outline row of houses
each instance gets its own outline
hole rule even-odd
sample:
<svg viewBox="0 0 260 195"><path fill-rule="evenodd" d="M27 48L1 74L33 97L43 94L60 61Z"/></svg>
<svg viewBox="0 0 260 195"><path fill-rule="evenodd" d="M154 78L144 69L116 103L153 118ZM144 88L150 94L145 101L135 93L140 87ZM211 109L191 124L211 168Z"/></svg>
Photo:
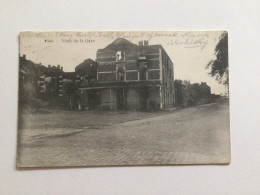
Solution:
<svg viewBox="0 0 260 195"><path fill-rule="evenodd" d="M34 89L36 96L47 101L51 104L56 105L60 104L66 107L73 109L77 108L82 109L89 109L99 107L103 109L134 110L159 110L169 108L178 105L187 105L201 103L205 103L209 102L208 95L210 96L210 89L206 83L202 83L198 86L189 84L187 85L178 81L174 81L174 65L167 53L161 45L149 45L148 41L141 41L136 45L125 39L119 38L104 48L97 51L96 60L88 59L84 61L76 67L74 72L64 72L62 67L59 65L55 67L50 65L47 67L38 64L38 69L34 79L38 81L38 85ZM24 55L20 60L20 71L24 70L28 63ZM201 90L196 95L196 87ZM194 89L192 93L190 89Z"/></svg>
<svg viewBox="0 0 260 195"><path fill-rule="evenodd" d="M37 64L33 62L30 60L26 59L26 55L22 55L24 56L20 56L19 61L19 97L22 98L39 98L41 97L40 90L39 81L41 76L53 72L51 73L63 72L62 67L58 66L52 66L48 65L48 68L45 66L41 64Z"/></svg>
<svg viewBox="0 0 260 195"><path fill-rule="evenodd" d="M175 86L176 104L178 106L190 106L194 105L210 103L211 101L211 88L205 83L207 82L195 83L191 84L190 81L184 80L185 81L179 80L175 80L174 82Z"/></svg>

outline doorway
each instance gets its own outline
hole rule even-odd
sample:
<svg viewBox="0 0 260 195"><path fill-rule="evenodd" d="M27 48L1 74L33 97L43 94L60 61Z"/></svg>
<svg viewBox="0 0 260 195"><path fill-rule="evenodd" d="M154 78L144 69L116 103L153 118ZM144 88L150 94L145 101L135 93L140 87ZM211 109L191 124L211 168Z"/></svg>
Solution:
<svg viewBox="0 0 260 195"><path fill-rule="evenodd" d="M116 90L116 99L117 109L120 110L125 110L126 108L126 90L124 88L120 88Z"/></svg>
<svg viewBox="0 0 260 195"><path fill-rule="evenodd" d="M142 111L147 111L148 109L148 105L147 107L148 103L149 91L147 87L144 87L140 88L140 93L139 91L140 99L140 107Z"/></svg>

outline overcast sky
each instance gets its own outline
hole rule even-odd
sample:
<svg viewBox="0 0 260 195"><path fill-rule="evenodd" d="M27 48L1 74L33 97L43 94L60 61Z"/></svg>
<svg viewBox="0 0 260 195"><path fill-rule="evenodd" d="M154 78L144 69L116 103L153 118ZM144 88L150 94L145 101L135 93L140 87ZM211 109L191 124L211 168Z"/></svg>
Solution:
<svg viewBox="0 0 260 195"><path fill-rule="evenodd" d="M209 70L205 68L210 59L214 59L214 49L219 40L219 37L223 31L185 31L169 32L171 31L159 32L154 31L150 32L70 32L40 32L36 33L30 32L25 32L20 35L20 55L26 54L26 58L36 63L41 63L46 66L60 64L63 68L64 71L74 71L75 67L86 59L90 58L94 60L96 59L96 51L105 47L116 39L119 38L124 38L137 45L139 40L148 40L150 45L155 44L160 44L164 47L174 64L174 73L175 79L188 80L192 83L199 82L206 82L211 88L212 93L220 94L225 93L226 89L222 84L218 84L216 80L208 75Z"/></svg>

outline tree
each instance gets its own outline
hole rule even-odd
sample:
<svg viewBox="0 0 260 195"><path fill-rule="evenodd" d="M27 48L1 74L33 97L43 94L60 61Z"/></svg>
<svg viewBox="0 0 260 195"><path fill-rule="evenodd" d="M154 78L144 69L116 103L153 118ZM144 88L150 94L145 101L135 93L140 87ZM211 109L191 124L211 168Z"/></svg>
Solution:
<svg viewBox="0 0 260 195"><path fill-rule="evenodd" d="M225 85L228 85L229 83L229 77L228 58L228 36L227 32L224 32L220 37L215 49L215 53L216 58L208 62L206 68L211 70L210 71L209 74L221 83Z"/></svg>

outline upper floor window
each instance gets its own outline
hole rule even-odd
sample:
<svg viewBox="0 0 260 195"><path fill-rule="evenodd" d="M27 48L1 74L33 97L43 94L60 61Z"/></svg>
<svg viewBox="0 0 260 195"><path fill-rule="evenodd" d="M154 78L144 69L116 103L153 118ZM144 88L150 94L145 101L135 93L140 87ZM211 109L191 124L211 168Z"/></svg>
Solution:
<svg viewBox="0 0 260 195"><path fill-rule="evenodd" d="M139 72L139 79L142 80L147 80L147 70L144 68L142 68Z"/></svg>
<svg viewBox="0 0 260 195"><path fill-rule="evenodd" d="M117 72L117 80L120 81L124 81L125 79L125 71L123 67L118 67Z"/></svg>
<svg viewBox="0 0 260 195"><path fill-rule="evenodd" d="M148 77L147 72L147 63L143 62L142 62L138 64L139 74L139 80L147 80Z"/></svg>
<svg viewBox="0 0 260 195"><path fill-rule="evenodd" d="M116 61L123 61L124 59L124 52L122 51L117 51L116 54Z"/></svg>

